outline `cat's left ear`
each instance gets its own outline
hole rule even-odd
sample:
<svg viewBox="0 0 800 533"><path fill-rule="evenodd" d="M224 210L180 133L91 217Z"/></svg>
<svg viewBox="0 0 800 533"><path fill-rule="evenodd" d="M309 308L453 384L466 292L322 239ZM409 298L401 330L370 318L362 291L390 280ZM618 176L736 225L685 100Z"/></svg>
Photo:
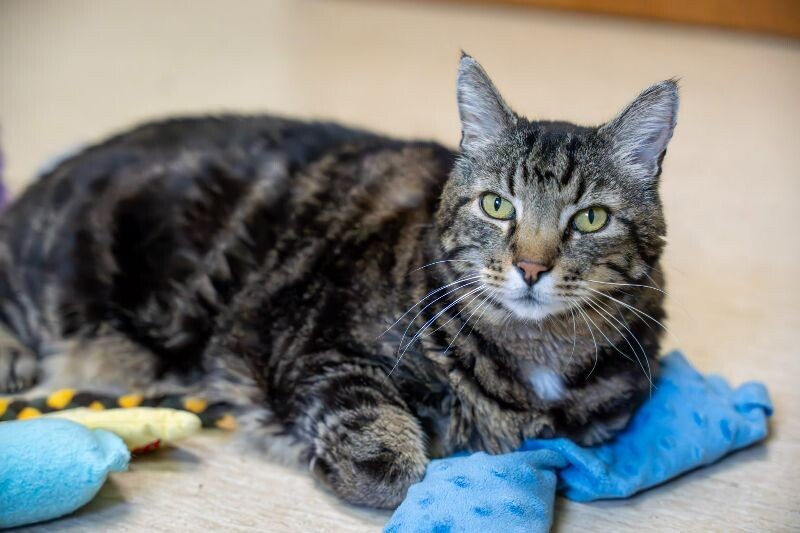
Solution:
<svg viewBox="0 0 800 533"><path fill-rule="evenodd" d="M677 82L673 80L666 80L651 86L643 92L616 117L599 129L598 134L610 143L610 148L616 161L636 178L654 182L661 173L661 165L668 143L672 136L676 124L679 99Z"/></svg>

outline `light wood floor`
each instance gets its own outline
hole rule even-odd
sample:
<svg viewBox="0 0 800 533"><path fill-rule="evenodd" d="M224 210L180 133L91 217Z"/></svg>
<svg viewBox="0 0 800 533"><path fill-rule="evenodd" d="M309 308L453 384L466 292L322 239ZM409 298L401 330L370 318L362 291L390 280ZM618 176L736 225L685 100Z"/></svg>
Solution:
<svg viewBox="0 0 800 533"><path fill-rule="evenodd" d="M136 121L167 114L229 110L270 111L294 116L332 118L398 135L435 138L454 146L459 141L453 79L461 47L482 61L512 105L524 115L596 123L606 119L647 84L673 75L682 77L682 108L663 176L663 193L670 230L666 269L669 279L670 345L680 345L700 370L720 372L736 383L754 378L768 383L776 408L770 441L630 500L589 504L557 503L558 531L783 531L800 529L800 244L800 44L776 38L532 10L428 3L275 1L243 2L124 0L0 0L0 122L10 184L18 192L44 160L71 146L93 140ZM179 449L135 461L130 472L114 476L95 501L75 516L38 528L53 531L299 530L375 531L389 515L346 507L315 488L307 476L238 452L223 435L210 433L190 440Z"/></svg>

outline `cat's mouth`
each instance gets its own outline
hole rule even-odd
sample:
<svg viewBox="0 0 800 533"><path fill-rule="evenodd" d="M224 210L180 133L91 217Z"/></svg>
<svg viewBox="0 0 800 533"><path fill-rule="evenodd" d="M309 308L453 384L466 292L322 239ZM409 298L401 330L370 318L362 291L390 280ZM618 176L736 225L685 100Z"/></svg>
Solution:
<svg viewBox="0 0 800 533"><path fill-rule="evenodd" d="M527 283L514 269L507 276L504 285L504 296L501 301L503 306L519 318L528 321L533 320L538 321L559 312L558 305L554 300L555 282L551 274L544 275L534 284Z"/></svg>
<svg viewBox="0 0 800 533"><path fill-rule="evenodd" d="M507 308L521 318L529 320L541 320L552 314L553 310L551 308L550 299L539 291L533 290L525 290L507 298L504 303Z"/></svg>
<svg viewBox="0 0 800 533"><path fill-rule="evenodd" d="M532 291L528 291L522 295L514 298L519 304L534 306L543 304L541 297Z"/></svg>

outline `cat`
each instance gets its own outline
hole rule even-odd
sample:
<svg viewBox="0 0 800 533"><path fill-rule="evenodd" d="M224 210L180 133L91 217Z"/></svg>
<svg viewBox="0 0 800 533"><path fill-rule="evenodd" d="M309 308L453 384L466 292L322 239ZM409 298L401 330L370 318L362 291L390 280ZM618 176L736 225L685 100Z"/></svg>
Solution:
<svg viewBox="0 0 800 533"><path fill-rule="evenodd" d="M75 154L32 184L0 218L0 323L5 332L0 343L0 393L69 386L120 391L200 390L208 397L237 405L243 434L267 454L307 467L323 485L348 502L382 508L398 506L410 485L422 478L428 461L460 450L513 451L526 438L564 436L589 445L612 437L647 396L656 377L664 294L660 262L666 230L658 188L663 159L676 123L678 95L674 79L647 88L615 118L598 127L529 120L511 111L480 64L464 54L458 69L457 98L463 136L457 152L432 142L398 140L330 123L310 123L265 116L226 116L171 119L143 125Z"/></svg>

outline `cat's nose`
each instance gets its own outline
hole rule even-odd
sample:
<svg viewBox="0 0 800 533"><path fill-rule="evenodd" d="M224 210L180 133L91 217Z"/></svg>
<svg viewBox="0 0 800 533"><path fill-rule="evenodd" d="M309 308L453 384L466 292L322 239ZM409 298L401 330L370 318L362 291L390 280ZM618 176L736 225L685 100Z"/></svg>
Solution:
<svg viewBox="0 0 800 533"><path fill-rule="evenodd" d="M516 263L516 267L519 269L524 279L528 285L533 285L539 278L541 274L548 271L551 267L538 262L523 260L521 260Z"/></svg>

